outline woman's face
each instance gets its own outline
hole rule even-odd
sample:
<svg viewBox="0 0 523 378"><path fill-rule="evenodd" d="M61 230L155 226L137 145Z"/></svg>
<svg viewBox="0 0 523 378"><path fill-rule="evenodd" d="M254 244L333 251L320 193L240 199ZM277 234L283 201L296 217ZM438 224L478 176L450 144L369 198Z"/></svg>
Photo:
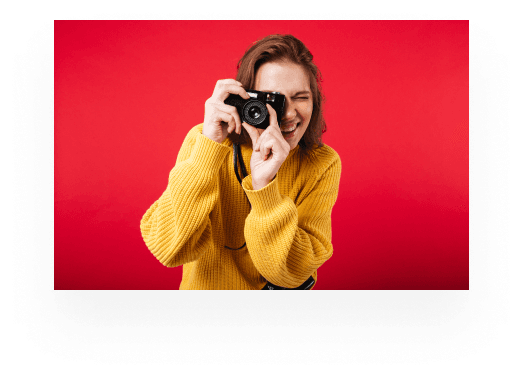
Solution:
<svg viewBox="0 0 523 378"><path fill-rule="evenodd" d="M290 146L291 150L296 147L304 134L309 124L312 115L313 105L312 93L310 86L309 76L305 68L300 65L291 62L285 61L283 62L270 62L262 64L259 68L255 78L255 85L254 90L266 92L279 92L285 96L285 106L282 119L280 126L283 136Z"/></svg>

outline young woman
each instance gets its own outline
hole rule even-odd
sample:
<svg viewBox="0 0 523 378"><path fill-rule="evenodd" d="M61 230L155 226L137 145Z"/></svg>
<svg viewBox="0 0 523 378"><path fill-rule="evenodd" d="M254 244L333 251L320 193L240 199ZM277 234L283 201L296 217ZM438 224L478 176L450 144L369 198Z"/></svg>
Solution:
<svg viewBox="0 0 523 378"><path fill-rule="evenodd" d="M317 269L332 256L331 231L331 212L337 197L341 171L341 162L338 154L321 140L324 123L322 112L322 96L319 86L319 72L312 60L312 55L302 42L290 35L271 35L257 42L249 48L239 62L236 80L228 79L218 81L211 97L206 101L204 123L193 127L187 135L179 152L175 166L170 172L168 186L162 195L147 211L141 220L141 232L146 245L161 263L168 267L183 266L183 276L180 289L234 289L291 288L310 289L317 280ZM278 92L285 96L285 104L279 125L276 111L267 104L271 124L265 129L258 129L242 121L236 108L223 102L232 94L250 99L246 91Z"/></svg>

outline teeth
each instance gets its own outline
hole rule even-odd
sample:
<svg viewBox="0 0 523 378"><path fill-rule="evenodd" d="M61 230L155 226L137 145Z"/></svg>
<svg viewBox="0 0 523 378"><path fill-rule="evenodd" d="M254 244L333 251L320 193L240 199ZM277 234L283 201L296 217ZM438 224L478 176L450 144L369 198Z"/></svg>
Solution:
<svg viewBox="0 0 523 378"><path fill-rule="evenodd" d="M290 132L294 131L297 127L297 124L296 124L290 128L286 129L283 129L282 127L281 131L284 132Z"/></svg>

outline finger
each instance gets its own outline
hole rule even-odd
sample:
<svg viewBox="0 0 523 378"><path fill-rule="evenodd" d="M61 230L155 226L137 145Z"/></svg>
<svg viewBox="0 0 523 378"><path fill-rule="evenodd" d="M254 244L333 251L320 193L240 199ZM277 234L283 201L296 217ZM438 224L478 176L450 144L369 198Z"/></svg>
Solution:
<svg viewBox="0 0 523 378"><path fill-rule="evenodd" d="M270 136L271 130L267 131L267 129L263 130L257 129L259 133L261 130L261 133L256 143L253 148L255 151L259 151L262 144L272 136Z"/></svg>
<svg viewBox="0 0 523 378"><path fill-rule="evenodd" d="M236 126L235 120L233 116L231 114L224 112L220 110L217 110L217 112L215 116L217 118L214 118L220 121L220 122L224 122L228 124L227 130L229 134L230 133L235 130Z"/></svg>
<svg viewBox="0 0 523 378"><path fill-rule="evenodd" d="M254 146L258 140L258 139L260 135L258 129L244 122L243 121L242 126L246 129L251 139L253 147Z"/></svg>
<svg viewBox="0 0 523 378"><path fill-rule="evenodd" d="M237 110L236 107L229 105L221 103L215 103L212 105L216 107L215 108L220 110L233 116L235 121L235 130L237 134L240 134L241 130L241 121Z"/></svg>
<svg viewBox="0 0 523 378"><path fill-rule="evenodd" d="M258 151L260 150L260 146L264 141L266 138L266 134L263 132L259 137L256 143L254 144L253 145L253 149L254 151Z"/></svg>
<svg viewBox="0 0 523 378"><path fill-rule="evenodd" d="M261 145L261 144L270 139L274 139L275 137L274 131L273 128L269 127L267 127L267 128L263 130L256 146L257 149L255 150L259 150Z"/></svg>
<svg viewBox="0 0 523 378"><path fill-rule="evenodd" d="M250 99L250 95L247 92L241 85L235 84L229 84L224 86L224 89L229 93L237 94L241 96L242 98L246 99Z"/></svg>
<svg viewBox="0 0 523 378"><path fill-rule="evenodd" d="M287 155L289 151L285 152L289 145L285 141L281 134L281 130L277 135L273 128L267 128L258 140L258 146L265 144L270 147L271 150L269 155L272 154L278 157L280 154Z"/></svg>
<svg viewBox="0 0 523 378"><path fill-rule="evenodd" d="M274 140L272 139L268 140L267 140L260 144L260 151L262 155L263 157L264 155L264 160L267 160L272 150L272 148L274 144Z"/></svg>
<svg viewBox="0 0 523 378"><path fill-rule="evenodd" d="M273 108L270 104L268 104L266 105L269 113L270 119L270 123L269 127L273 127L279 131L281 132L278 124L277 115L276 111Z"/></svg>
<svg viewBox="0 0 523 378"><path fill-rule="evenodd" d="M249 99L250 97L246 91L243 87L238 85L239 84L225 84L216 89L214 94L216 99L221 102L223 102L229 95L230 94L234 94L239 95L243 98L245 99Z"/></svg>

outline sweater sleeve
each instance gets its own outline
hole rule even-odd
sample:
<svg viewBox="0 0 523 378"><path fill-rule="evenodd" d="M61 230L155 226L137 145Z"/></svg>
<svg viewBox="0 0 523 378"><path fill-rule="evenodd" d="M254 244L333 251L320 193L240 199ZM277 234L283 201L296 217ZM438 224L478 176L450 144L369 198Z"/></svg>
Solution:
<svg viewBox="0 0 523 378"><path fill-rule="evenodd" d="M252 190L252 179L250 175L243 180L243 187L253 208L245 221L245 237L248 249L254 264L263 277L270 282L279 286L290 288L298 287L309 277L327 260L331 257L333 252L331 230L331 212L337 197L341 172L341 161L336 153L336 158L328 167L307 197L297 206L290 197L282 197L278 188L278 174L273 181L263 188L258 190Z"/></svg>
<svg viewBox="0 0 523 378"><path fill-rule="evenodd" d="M142 236L146 245L156 258L164 265L170 267L178 266L198 259L211 245L211 224L209 215L216 204L218 199L218 182L217 173L230 149L226 146L212 141L201 134L201 128L195 127L188 134L183 143L177 158L175 167L171 170L167 188L160 197L147 211L143 217L140 225Z"/></svg>

